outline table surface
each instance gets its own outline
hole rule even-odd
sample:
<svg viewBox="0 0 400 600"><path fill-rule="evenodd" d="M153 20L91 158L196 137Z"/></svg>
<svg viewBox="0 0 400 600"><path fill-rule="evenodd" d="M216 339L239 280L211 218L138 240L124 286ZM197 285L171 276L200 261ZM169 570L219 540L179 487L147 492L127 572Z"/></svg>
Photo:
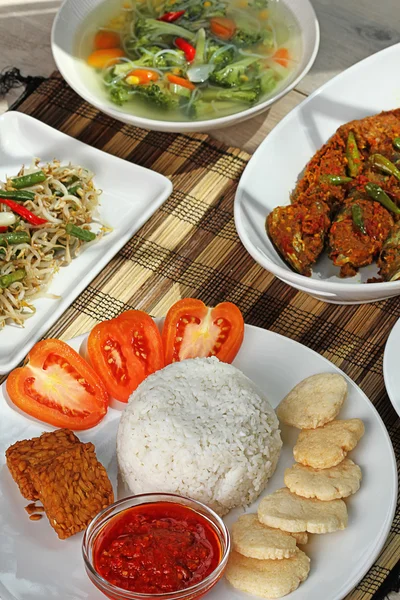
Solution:
<svg viewBox="0 0 400 600"><path fill-rule="evenodd" d="M222 141L252 153L273 127L292 109L317 88L337 74L362 59L382 49L400 41L400 14L398 10L399 0L312 0L319 20L321 29L321 43L318 56L312 69L294 90L274 105L271 109L241 125L216 131L212 135ZM20 68L23 75L36 75L49 76L55 67L50 48L50 32L53 19L61 3L59 0L0 0L0 70L11 66ZM0 99L0 114L20 95L21 90L12 90L6 98ZM392 593L389 600L400 600L400 594Z"/></svg>

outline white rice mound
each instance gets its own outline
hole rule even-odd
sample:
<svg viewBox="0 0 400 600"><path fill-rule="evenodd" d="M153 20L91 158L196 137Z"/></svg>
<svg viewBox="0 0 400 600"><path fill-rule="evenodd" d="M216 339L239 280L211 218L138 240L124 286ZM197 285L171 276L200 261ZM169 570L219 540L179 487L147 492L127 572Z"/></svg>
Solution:
<svg viewBox="0 0 400 600"><path fill-rule="evenodd" d="M257 498L274 472L278 461L282 444L276 414L264 395L240 370L213 357L186 360L174 363L149 376L133 393L121 418L117 438L117 457L121 475L132 493L167 492L185 495L203 502L222 516L235 507L249 505Z"/></svg>

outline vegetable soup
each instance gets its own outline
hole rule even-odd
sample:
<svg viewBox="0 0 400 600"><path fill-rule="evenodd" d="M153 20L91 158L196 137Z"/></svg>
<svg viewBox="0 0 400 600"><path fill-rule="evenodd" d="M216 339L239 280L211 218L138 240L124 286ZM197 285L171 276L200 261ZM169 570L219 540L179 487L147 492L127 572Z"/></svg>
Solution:
<svg viewBox="0 0 400 600"><path fill-rule="evenodd" d="M200 2L189 0L133 0L117 4L108 0L87 17L78 35L76 50L85 68L91 67L93 86L114 105L142 117L167 120L200 120L211 119L239 112L267 99L285 86L295 75L302 52L300 31L293 15L279 0L207 0Z"/></svg>

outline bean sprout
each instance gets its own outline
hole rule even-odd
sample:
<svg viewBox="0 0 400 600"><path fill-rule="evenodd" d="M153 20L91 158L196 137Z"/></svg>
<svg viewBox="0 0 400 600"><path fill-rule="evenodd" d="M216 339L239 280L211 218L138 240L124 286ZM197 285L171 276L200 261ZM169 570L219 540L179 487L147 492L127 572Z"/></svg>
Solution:
<svg viewBox="0 0 400 600"><path fill-rule="evenodd" d="M69 264L77 255L85 242L66 233L66 224L72 224L86 230L93 221L93 214L96 210L101 192L93 186L93 173L77 165L62 165L56 160L40 168L37 159L32 166L21 170L19 175L26 175L42 169L47 177L43 183L24 189L35 193L34 199L17 203L37 216L47 220L44 225L32 225L22 218L9 228L8 232L26 232L30 238L30 242L7 245L1 248L0 259L0 276L10 275L21 269L25 270L24 278L0 289L0 328L10 321L22 326L27 318L33 315L36 310L28 303L39 296L44 296L51 279L61 266ZM6 183L0 184L1 189L12 191L12 180L8 179ZM69 192L69 187L80 185L76 195ZM0 204L2 212L10 212L10 207ZM96 238L102 237L102 231Z"/></svg>

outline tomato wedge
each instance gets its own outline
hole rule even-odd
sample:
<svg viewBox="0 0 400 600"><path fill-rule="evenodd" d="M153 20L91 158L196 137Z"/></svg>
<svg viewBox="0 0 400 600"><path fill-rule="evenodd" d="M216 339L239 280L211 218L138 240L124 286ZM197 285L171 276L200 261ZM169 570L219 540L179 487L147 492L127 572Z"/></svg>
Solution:
<svg viewBox="0 0 400 600"><path fill-rule="evenodd" d="M28 354L25 366L18 368L11 372L7 380L7 391L12 402L19 408L33 417L57 427L75 430L87 429L93 427L105 416L108 406L108 396L105 388L101 380L88 363L76 352L64 342L54 339L49 339L37 343Z"/></svg>
<svg viewBox="0 0 400 600"><path fill-rule="evenodd" d="M110 396L122 402L127 402L130 395L147 376L164 366L163 350L161 336L156 325L151 317L144 312L136 310L132 310L124 313L115 319L101 323L94 328L89 335L87 347L90 363L101 378Z"/></svg>
<svg viewBox="0 0 400 600"><path fill-rule="evenodd" d="M242 343L244 334L244 323L242 315L238 307L232 303L228 302L219 303L215 308L208 308L202 301L192 298L179 300L171 307L166 316L162 333L162 337L164 348L165 364L183 360L188 358L216 356L219 360L229 363L233 361Z"/></svg>

